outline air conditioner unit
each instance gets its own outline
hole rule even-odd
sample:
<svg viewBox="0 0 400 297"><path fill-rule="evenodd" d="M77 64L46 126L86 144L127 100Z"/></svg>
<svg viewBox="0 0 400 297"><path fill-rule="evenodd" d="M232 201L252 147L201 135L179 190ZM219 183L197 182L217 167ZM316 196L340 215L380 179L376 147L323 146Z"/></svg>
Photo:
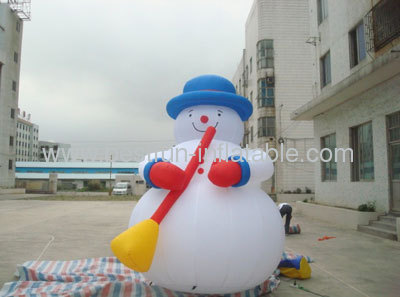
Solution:
<svg viewBox="0 0 400 297"><path fill-rule="evenodd" d="M275 80L273 76L272 77L268 77L266 78L266 82L270 84L272 84L276 81Z"/></svg>

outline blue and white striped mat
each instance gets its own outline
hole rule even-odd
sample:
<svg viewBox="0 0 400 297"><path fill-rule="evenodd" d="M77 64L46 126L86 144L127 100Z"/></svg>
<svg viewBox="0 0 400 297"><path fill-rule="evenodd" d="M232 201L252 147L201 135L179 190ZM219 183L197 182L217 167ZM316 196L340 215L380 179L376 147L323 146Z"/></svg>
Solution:
<svg viewBox="0 0 400 297"><path fill-rule="evenodd" d="M104 297L126 297L130 296L141 297L197 297L202 296L192 294L176 292L154 285L149 284L140 273L131 270L127 268L114 257L104 257L102 258L96 258L67 261L30 261L18 266L19 281L6 283L0 291L0 297L11 296L41 296L45 297L54 296L89 297L95 296ZM278 286L280 281L278 277L279 269L271 277L262 284L253 289L238 293L224 295L224 297L256 297L274 291Z"/></svg>

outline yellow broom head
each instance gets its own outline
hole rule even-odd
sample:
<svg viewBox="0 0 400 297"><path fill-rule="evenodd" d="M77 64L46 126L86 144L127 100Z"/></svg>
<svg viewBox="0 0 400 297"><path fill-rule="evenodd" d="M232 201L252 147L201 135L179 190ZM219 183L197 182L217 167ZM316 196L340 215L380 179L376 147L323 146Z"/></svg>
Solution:
<svg viewBox="0 0 400 297"><path fill-rule="evenodd" d="M147 219L131 227L113 239L111 243L111 248L116 257L126 266L136 271L142 272L146 272L150 269L154 255L157 243L159 228L159 224L151 219Z"/></svg>

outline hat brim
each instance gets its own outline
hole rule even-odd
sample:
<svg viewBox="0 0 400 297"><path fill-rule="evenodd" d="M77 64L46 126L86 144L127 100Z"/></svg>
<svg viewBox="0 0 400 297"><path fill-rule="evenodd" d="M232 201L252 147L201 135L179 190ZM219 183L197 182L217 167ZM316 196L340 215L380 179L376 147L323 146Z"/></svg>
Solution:
<svg viewBox="0 0 400 297"><path fill-rule="evenodd" d="M168 115L175 120L181 111L189 107L199 105L208 105L225 106L230 108L236 111L239 115L242 121L246 121L251 115L253 111L253 107L251 103L247 98L231 93L227 92L211 91L195 91L191 92L187 92L173 98L168 102L166 107Z"/></svg>

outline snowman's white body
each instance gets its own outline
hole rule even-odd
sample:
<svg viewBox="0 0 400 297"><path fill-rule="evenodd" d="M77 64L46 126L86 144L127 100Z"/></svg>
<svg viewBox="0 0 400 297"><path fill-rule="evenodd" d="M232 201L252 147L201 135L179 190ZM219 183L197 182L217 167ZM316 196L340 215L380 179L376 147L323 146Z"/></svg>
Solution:
<svg viewBox="0 0 400 297"><path fill-rule="evenodd" d="M214 140L204 161L199 167L204 169L203 173L196 172L187 188L174 205L160 225L159 237L155 254L151 268L144 276L156 284L177 291L201 293L228 293L254 287L269 277L277 266L283 249L283 228L279 212L271 199L260 188L260 182L264 179L262 171L271 172L272 161L263 153L264 161L249 161L251 172L249 183L242 187L236 188L232 187L226 188L217 187L207 179L209 169L215 157L212 151L217 151L222 141ZM169 191L161 189L150 189L141 199L133 211L129 225L131 226L145 219L150 218ZM240 146L230 143L223 143L222 155L216 155L225 160L233 154L237 155ZM190 153L195 151L199 140L191 140L178 145L174 149L184 149ZM185 170L187 162L183 159L171 162ZM169 160L171 151L165 151L164 158ZM143 162L142 167L146 164L147 160ZM252 152L248 156L250 160Z"/></svg>

